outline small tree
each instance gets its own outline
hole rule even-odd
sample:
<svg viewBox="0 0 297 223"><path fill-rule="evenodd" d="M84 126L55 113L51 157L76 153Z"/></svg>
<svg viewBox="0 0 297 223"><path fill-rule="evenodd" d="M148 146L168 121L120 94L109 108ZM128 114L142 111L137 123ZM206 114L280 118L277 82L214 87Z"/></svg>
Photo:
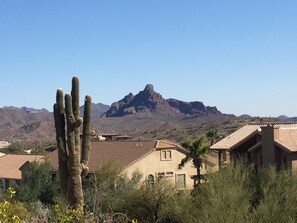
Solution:
<svg viewBox="0 0 297 223"><path fill-rule="evenodd" d="M194 179L194 186L196 187L201 181L201 169L204 158L205 160L205 156L209 151L209 146L205 137L203 136L202 136L195 140L191 139L193 138L188 138L181 143L182 146L188 150L188 153L187 153L185 158L182 159L179 165L179 168L182 168L185 164L187 162L191 159L194 165L197 170L197 175Z"/></svg>
<svg viewBox="0 0 297 223"><path fill-rule="evenodd" d="M112 160L101 163L102 164L95 174L91 175L84 183L84 193L85 209L93 213L99 223L100 222L112 217L113 222L123 222L122 217L127 218L126 212L127 208L127 200L128 195L139 188L139 183L142 176L139 172L133 172L131 178L129 178L124 174L123 174L121 169L117 162Z"/></svg>
<svg viewBox="0 0 297 223"><path fill-rule="evenodd" d="M222 222L234 223L241 222L264 222L262 221L250 221L249 219L251 212L251 198L255 191L251 179L254 174L253 167L239 162L237 165L229 165L225 168L213 174L208 174L206 177L206 183L202 184L194 189L192 193L195 200L193 209L197 210L199 219L197 222L207 222L211 223ZM276 222L272 220L271 222Z"/></svg>
<svg viewBox="0 0 297 223"><path fill-rule="evenodd" d="M45 204L52 204L57 193L57 184L56 180L52 178L52 169L51 165L47 162L41 163L33 162L29 164L29 169L25 176L25 177L21 184L16 188L17 193L16 194L17 199L23 202L37 202L38 200Z"/></svg>
<svg viewBox="0 0 297 223"><path fill-rule="evenodd" d="M218 132L215 128L214 130L211 130L206 133L206 137L210 140L211 146L214 144L214 139L215 141L218 137Z"/></svg>
<svg viewBox="0 0 297 223"><path fill-rule="evenodd" d="M137 219L141 222L151 222L155 223L160 222L172 222L170 221L166 221L165 217L166 218L168 214L168 208L169 204L173 202L175 193L174 186L169 182L165 179L161 179L152 186L144 183L140 188L137 188L128 192L122 205L122 214L125 210L130 219Z"/></svg>
<svg viewBox="0 0 297 223"><path fill-rule="evenodd" d="M1 152L8 154L20 154L25 153L26 147L23 143L19 142L14 142L12 143L8 146L0 149L0 153Z"/></svg>

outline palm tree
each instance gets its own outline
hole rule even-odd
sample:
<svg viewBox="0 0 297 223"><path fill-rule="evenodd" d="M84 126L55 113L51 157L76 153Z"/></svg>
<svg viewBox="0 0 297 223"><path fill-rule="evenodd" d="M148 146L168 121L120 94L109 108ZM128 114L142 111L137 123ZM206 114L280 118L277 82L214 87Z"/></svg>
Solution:
<svg viewBox="0 0 297 223"><path fill-rule="evenodd" d="M211 141L211 147L214 143L214 140L218 138L218 131L214 129L215 130L211 130L206 133L207 138Z"/></svg>
<svg viewBox="0 0 297 223"><path fill-rule="evenodd" d="M188 138L181 143L182 146L188 150L186 157L182 159L179 165L179 168L182 168L185 164L187 162L191 159L194 165L197 170L197 174L194 179L194 185L195 187L199 184L201 183L201 174L200 172L202 165L203 160L205 160L205 156L209 151L209 146L207 141L205 137L203 136L202 136L195 140L191 139L193 138Z"/></svg>

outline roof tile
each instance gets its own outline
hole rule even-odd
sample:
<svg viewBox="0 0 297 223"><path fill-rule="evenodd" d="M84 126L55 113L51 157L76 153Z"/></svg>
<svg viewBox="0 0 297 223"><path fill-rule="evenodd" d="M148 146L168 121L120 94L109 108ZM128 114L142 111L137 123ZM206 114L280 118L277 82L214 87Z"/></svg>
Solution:
<svg viewBox="0 0 297 223"><path fill-rule="evenodd" d="M261 126L264 126L268 124L249 124L245 126L244 126L212 146L211 145L211 149L216 149L227 150L233 147L234 147L253 135L258 132L260 133L261 131ZM271 123L276 127L279 127L279 139L274 141L293 152L297 152L297 123Z"/></svg>
<svg viewBox="0 0 297 223"><path fill-rule="evenodd" d="M21 172L19 169L22 165L28 161L32 162L35 161L39 161L43 159L45 157L41 155L20 155L6 154L8 155L1 156L0 159L0 178L7 179L21 179Z"/></svg>

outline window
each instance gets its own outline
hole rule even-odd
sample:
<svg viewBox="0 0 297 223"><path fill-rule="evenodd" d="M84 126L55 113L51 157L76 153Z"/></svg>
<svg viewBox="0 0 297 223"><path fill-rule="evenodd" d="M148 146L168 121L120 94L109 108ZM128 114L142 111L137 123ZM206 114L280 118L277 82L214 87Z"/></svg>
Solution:
<svg viewBox="0 0 297 223"><path fill-rule="evenodd" d="M161 153L161 160L171 160L172 158L171 150L162 150Z"/></svg>
<svg viewBox="0 0 297 223"><path fill-rule="evenodd" d="M154 184L154 177L151 173L148 177L147 182L148 180L148 185L151 186L155 185Z"/></svg>
<svg viewBox="0 0 297 223"><path fill-rule="evenodd" d="M173 177L173 172L167 172L165 173L166 177Z"/></svg>
<svg viewBox="0 0 297 223"><path fill-rule="evenodd" d="M182 189L186 187L185 176L185 174L177 174L176 177L176 185L177 189Z"/></svg>
<svg viewBox="0 0 297 223"><path fill-rule="evenodd" d="M158 175L157 176L159 179L165 177L173 177L173 172L160 172L156 174Z"/></svg>

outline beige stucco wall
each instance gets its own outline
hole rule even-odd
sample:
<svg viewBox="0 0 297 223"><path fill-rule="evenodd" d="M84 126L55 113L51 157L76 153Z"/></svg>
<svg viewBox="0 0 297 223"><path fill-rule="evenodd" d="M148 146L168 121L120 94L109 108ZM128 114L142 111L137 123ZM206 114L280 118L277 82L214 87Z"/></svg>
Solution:
<svg viewBox="0 0 297 223"><path fill-rule="evenodd" d="M143 174L142 180L145 180L151 174L153 175L156 181L159 172L173 172L173 177L166 177L169 181L175 184L176 180L176 174L185 174L186 180L186 188L191 189L193 186L193 180L189 177L192 175L196 175L196 170L193 165L191 161L186 163L184 167L178 170L178 165L185 156L186 155L174 149L171 149L171 160L161 160L161 149L153 152L147 156L128 167L124 172L129 177L131 177L133 172L138 171ZM201 172L203 175L206 171L202 168Z"/></svg>
<svg viewBox="0 0 297 223"><path fill-rule="evenodd" d="M293 170L297 171L297 154L295 151L294 153L290 153L288 156L288 162L292 163L291 164L291 166L292 170Z"/></svg>

